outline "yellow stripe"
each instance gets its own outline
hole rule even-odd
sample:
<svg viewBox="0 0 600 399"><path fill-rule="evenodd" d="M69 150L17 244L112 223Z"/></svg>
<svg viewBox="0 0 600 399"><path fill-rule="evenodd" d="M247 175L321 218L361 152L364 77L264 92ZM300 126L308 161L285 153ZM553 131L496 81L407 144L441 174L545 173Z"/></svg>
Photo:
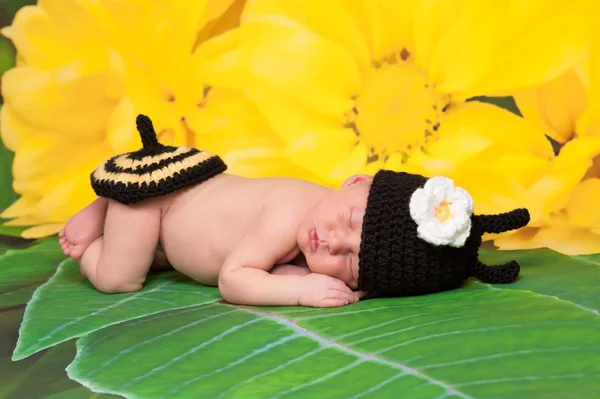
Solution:
<svg viewBox="0 0 600 399"><path fill-rule="evenodd" d="M207 160L214 157L214 155L206 152L200 152L181 161L166 165L166 166L161 169L140 175L129 173L121 173L107 172L105 166L108 161L106 161L99 166L93 173L94 180L108 180L116 183L121 182L125 184L138 183L147 183L154 182L158 183L163 180L173 176L176 173L195 166L206 161Z"/></svg>
<svg viewBox="0 0 600 399"><path fill-rule="evenodd" d="M121 168L134 168L141 167L153 164L165 159L171 158L189 151L193 149L186 147L179 147L176 151L165 153L159 155L153 156L148 156L144 157L140 160L134 160L127 158L127 154L121 155L115 158L114 161L116 165Z"/></svg>

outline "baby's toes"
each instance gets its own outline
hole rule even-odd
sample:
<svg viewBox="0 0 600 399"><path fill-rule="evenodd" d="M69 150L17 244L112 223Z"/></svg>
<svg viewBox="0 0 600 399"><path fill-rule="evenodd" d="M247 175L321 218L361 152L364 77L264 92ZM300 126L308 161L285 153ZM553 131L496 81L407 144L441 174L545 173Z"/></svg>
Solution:
<svg viewBox="0 0 600 399"><path fill-rule="evenodd" d="M64 238L65 234L64 229L62 230L60 230L59 234L58 234L60 238Z"/></svg>
<svg viewBox="0 0 600 399"><path fill-rule="evenodd" d="M68 244L66 244L61 246L63 253L66 256L70 256L70 254L71 246Z"/></svg>
<svg viewBox="0 0 600 399"><path fill-rule="evenodd" d="M73 259L77 260L78 259L82 256L84 251L84 247L81 245L72 245L70 249L70 255Z"/></svg>

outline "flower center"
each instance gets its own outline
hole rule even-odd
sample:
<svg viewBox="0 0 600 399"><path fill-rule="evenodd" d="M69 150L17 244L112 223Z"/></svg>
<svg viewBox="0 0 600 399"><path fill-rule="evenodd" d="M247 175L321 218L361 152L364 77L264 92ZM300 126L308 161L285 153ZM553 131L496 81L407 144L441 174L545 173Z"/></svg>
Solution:
<svg viewBox="0 0 600 399"><path fill-rule="evenodd" d="M439 206L434 209L434 215L438 221L443 222L445 222L452 217L449 206L452 204L446 201L442 201Z"/></svg>
<svg viewBox="0 0 600 399"><path fill-rule="evenodd" d="M361 141L379 155L389 156L393 153L401 153L407 158L414 149L423 149L428 142L436 139L436 132L440 126L439 118L446 109L449 101L449 96L436 92L434 85L429 84L426 74L419 68L408 60L408 53L404 50L396 56L377 63L365 73L361 92L357 98L353 111L348 117L350 126L354 128Z"/></svg>

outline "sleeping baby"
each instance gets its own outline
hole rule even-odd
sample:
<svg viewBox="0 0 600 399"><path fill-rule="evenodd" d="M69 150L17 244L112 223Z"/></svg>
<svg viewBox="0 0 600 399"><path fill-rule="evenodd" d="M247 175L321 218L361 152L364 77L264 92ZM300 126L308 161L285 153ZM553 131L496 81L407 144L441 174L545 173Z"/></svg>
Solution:
<svg viewBox="0 0 600 399"><path fill-rule="evenodd" d="M99 197L70 219L58 236L64 253L78 261L83 275L99 290L106 293L134 292L141 289L151 269L173 268L202 284L217 286L224 300L236 304L274 306L298 305L316 307L337 307L354 303L364 296L394 296L421 295L457 288L471 276L490 283L510 283L518 277L520 267L515 260L499 266L487 266L477 259L483 233L497 233L523 227L530 221L527 209L518 209L499 215L473 215L473 202L469 194L444 176L428 178L419 175L380 169L374 176L356 175L348 178L338 190L298 179L288 178L244 178L224 173L227 167L218 156L193 148L165 146L159 143L149 117L139 115L136 122L144 146L141 150L113 157L102 163L91 175L92 186Z"/></svg>

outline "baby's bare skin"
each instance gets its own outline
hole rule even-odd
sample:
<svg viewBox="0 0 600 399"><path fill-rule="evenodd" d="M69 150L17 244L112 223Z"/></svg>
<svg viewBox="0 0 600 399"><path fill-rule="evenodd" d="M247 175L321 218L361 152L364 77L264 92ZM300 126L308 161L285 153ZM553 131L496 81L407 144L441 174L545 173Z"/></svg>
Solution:
<svg viewBox="0 0 600 399"><path fill-rule="evenodd" d="M351 291L357 288L358 258L362 222L370 177L356 177L349 179L340 191L297 179L279 178L248 179L221 173L205 182L163 197L155 198L131 205L124 205L112 200L100 199L72 219L60 234L62 247L66 254L78 258L82 271L99 290L109 293L138 291L142 287L150 268L163 268L169 264L178 271L205 285L218 285L223 298L233 303L253 305L271 305L340 306L356 302L362 293ZM104 222L104 226L91 227L81 219L94 219L85 212ZM99 211L105 211L105 216L98 217ZM313 230L320 236L316 242Z"/></svg>

